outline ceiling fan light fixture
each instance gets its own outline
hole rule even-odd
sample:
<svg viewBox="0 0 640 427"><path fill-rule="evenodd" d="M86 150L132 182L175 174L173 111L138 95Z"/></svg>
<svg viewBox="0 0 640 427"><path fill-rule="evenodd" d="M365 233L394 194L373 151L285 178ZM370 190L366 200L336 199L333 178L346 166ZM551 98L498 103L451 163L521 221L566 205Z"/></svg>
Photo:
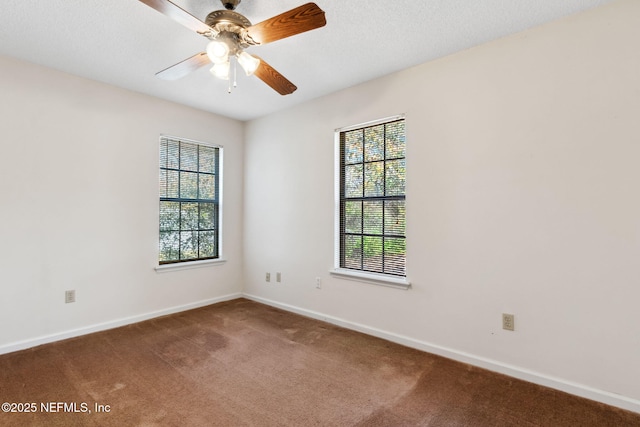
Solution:
<svg viewBox="0 0 640 427"><path fill-rule="evenodd" d="M247 76L251 76L256 71L260 64L260 59L253 56L243 51L237 55L238 62L244 70Z"/></svg>
<svg viewBox="0 0 640 427"><path fill-rule="evenodd" d="M227 61L226 62L216 63L210 70L211 73L216 77L224 80L228 80L229 79L230 69L230 63L231 62Z"/></svg>
<svg viewBox="0 0 640 427"><path fill-rule="evenodd" d="M210 42L207 46L206 51L209 58L214 64L228 62L229 52L230 51L229 47L224 41L215 40Z"/></svg>

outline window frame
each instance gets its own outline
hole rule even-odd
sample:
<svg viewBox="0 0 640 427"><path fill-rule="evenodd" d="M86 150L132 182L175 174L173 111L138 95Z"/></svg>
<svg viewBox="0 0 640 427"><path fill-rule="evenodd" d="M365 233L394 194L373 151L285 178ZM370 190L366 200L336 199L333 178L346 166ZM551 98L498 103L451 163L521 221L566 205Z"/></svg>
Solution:
<svg viewBox="0 0 640 427"><path fill-rule="evenodd" d="M172 140L184 143L214 148L218 150L218 167L216 172L217 186L216 190L217 220L216 228L217 240L217 257L213 258L197 259L188 259L161 263L160 258L160 203L162 198L159 191L157 196L158 204L157 221L157 242L156 265L155 270L159 272L197 268L220 264L227 261L224 257L223 234L223 217L224 159L224 148L222 145L169 135L165 134L161 134L158 140L158 148L161 147L163 140ZM160 159L158 156L156 175L161 171Z"/></svg>
<svg viewBox="0 0 640 427"><path fill-rule="evenodd" d="M406 290L410 288L411 284L408 279L406 265L405 266L405 276L383 273L379 273L341 267L341 199L342 185L341 181L342 167L342 160L341 133L359 129L366 128L401 120L405 120L405 137L406 135L406 118L405 114L392 116L357 124L335 129L334 134L334 152L335 156L334 163L334 267L330 271L331 275L341 279L351 280ZM405 198L406 196L406 186L405 188ZM405 231L405 241L407 238Z"/></svg>

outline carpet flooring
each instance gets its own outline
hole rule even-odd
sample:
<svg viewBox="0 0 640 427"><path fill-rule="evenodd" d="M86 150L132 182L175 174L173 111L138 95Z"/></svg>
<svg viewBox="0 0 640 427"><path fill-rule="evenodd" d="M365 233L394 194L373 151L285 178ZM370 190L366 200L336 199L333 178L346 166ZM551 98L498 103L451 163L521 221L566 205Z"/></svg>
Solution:
<svg viewBox="0 0 640 427"><path fill-rule="evenodd" d="M0 356L0 401L10 403L9 412L0 412L0 425L9 426L640 426L640 414L615 408L412 349L244 299L231 301Z"/></svg>

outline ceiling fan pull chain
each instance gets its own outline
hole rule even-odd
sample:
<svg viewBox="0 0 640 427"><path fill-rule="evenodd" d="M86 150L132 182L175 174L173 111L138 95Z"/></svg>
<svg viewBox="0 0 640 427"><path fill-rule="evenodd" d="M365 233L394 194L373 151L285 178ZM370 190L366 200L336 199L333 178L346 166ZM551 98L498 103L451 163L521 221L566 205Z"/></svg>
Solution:
<svg viewBox="0 0 640 427"><path fill-rule="evenodd" d="M237 59L235 58L233 58L233 87L236 88L237 86Z"/></svg>
<svg viewBox="0 0 640 427"><path fill-rule="evenodd" d="M233 57L229 57L229 67L233 69L233 82L232 80L230 75L229 75L228 80L229 84L228 85L228 93L231 94L232 90L232 89L237 87L236 73L237 65L237 61L235 61ZM229 74L230 74L231 70L229 70Z"/></svg>

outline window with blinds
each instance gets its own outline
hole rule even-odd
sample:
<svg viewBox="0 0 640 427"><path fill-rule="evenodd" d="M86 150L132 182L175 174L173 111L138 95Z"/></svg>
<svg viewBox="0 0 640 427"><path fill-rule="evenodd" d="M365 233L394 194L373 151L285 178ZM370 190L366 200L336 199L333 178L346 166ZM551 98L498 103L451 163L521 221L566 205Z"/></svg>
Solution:
<svg viewBox="0 0 640 427"><path fill-rule="evenodd" d="M340 156L339 235L339 267L347 269L398 276L406 276L405 193L405 120L403 118L339 132Z"/></svg>
<svg viewBox="0 0 640 427"><path fill-rule="evenodd" d="M159 264L167 264L189 261L214 259L219 257L220 147L168 137L160 137L160 169L159 180L160 200L159 233Z"/></svg>

